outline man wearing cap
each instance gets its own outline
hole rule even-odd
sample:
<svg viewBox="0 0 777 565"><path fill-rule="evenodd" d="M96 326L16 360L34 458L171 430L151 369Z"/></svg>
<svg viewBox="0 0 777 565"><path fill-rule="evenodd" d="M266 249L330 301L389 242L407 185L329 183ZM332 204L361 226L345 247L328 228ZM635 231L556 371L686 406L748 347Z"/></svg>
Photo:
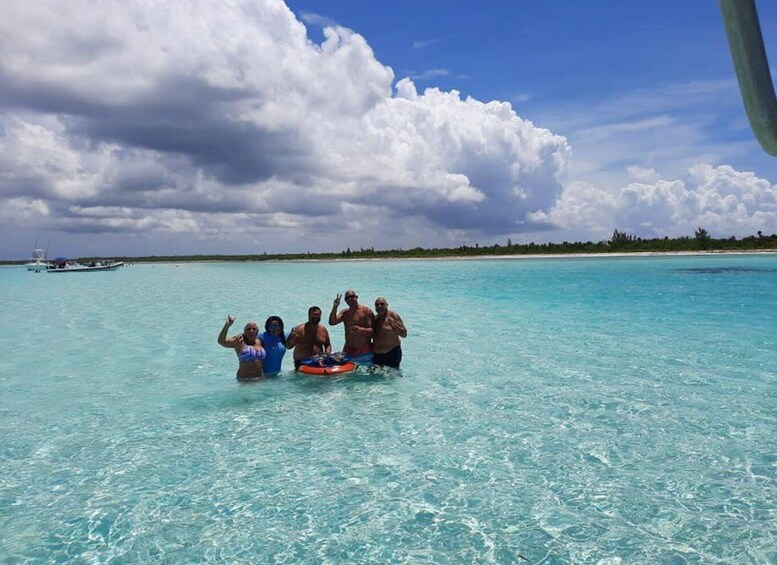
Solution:
<svg viewBox="0 0 777 565"><path fill-rule="evenodd" d="M345 344L342 351L351 358L357 357L363 361L370 361L372 354L372 340L374 315L370 308L358 304L358 296L354 290L346 290L345 299L348 308L338 313L337 309L340 303L341 295L337 294L330 313L328 323L333 326L343 322L345 333Z"/></svg>

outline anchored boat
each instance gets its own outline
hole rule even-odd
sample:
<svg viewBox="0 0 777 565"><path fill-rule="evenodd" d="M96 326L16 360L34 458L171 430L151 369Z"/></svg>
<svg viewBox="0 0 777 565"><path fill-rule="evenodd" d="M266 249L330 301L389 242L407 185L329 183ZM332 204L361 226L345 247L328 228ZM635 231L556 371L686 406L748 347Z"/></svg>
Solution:
<svg viewBox="0 0 777 565"><path fill-rule="evenodd" d="M46 271L50 264L46 259L44 250L40 249L34 249L31 257L25 265L28 271L40 272L41 271Z"/></svg>
<svg viewBox="0 0 777 565"><path fill-rule="evenodd" d="M87 272L94 271L114 271L123 266L125 264L120 261L105 260L93 262L87 264L83 264L63 258L56 258L48 267L46 272L50 273Z"/></svg>

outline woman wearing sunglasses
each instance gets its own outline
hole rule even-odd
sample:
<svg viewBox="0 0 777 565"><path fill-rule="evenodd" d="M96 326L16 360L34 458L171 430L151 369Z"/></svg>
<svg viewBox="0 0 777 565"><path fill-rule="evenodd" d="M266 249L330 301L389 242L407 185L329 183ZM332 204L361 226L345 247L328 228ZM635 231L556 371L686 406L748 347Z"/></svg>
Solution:
<svg viewBox="0 0 777 565"><path fill-rule="evenodd" d="M287 348L286 341L288 337L284 330L283 320L278 316L269 316L264 325L265 331L258 336L264 348L266 355L264 361L264 370L265 374L277 374L281 369L282 360L286 352Z"/></svg>

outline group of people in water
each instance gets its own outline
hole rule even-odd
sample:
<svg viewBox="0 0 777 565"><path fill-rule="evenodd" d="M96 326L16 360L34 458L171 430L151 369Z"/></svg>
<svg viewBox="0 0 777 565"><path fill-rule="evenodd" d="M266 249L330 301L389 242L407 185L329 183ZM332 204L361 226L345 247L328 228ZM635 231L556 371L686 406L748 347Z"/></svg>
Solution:
<svg viewBox="0 0 777 565"><path fill-rule="evenodd" d="M336 294L328 320L329 326L344 324L345 343L341 353L333 354L328 329L321 324L322 309L316 305L308 309L308 322L297 325L286 335L283 320L278 316L271 316L265 321L264 332L260 333L258 324L252 321L245 324L243 332L228 338L227 335L236 318L228 316L217 340L220 345L234 350L239 360L237 379L252 379L280 372L285 351L292 348L295 368L314 362L322 363L326 358L359 363L399 368L402 358L400 338L407 337L407 330L399 314L388 309L388 301L380 296L375 301L375 312L358 302L358 294L353 290L347 290L343 296L348 307L338 312L342 295Z"/></svg>

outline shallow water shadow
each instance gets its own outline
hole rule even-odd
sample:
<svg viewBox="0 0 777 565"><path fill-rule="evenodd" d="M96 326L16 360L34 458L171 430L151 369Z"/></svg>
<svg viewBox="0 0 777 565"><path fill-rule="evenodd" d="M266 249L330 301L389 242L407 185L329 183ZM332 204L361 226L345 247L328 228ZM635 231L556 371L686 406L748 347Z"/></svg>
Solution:
<svg viewBox="0 0 777 565"><path fill-rule="evenodd" d="M401 370L383 367L366 366L362 365L352 372L330 376L312 375L300 373L295 373L293 377L295 384L310 390L328 390L331 385L340 384L371 383L388 382L403 376Z"/></svg>
<svg viewBox="0 0 777 565"><path fill-rule="evenodd" d="M388 367L371 366L369 367L359 367L348 380L350 382L384 382L393 380L404 376L401 370Z"/></svg>
<svg viewBox="0 0 777 565"><path fill-rule="evenodd" d="M279 379L283 374L282 372L270 375L266 375L259 377L253 378L235 379L238 385L243 386L255 386L267 382L271 382Z"/></svg>
<svg viewBox="0 0 777 565"><path fill-rule="evenodd" d="M687 268L674 269L675 272L686 274L727 274L750 273L773 273L777 272L777 269L765 267L747 267L735 266L733 267L709 267Z"/></svg>
<svg viewBox="0 0 777 565"><path fill-rule="evenodd" d="M197 410L205 409L210 410L217 409L231 409L236 407L253 405L280 397L286 393L281 385L283 373L282 374L257 379L235 380L235 388L225 390L221 389L206 393L184 396L175 403L178 407Z"/></svg>

